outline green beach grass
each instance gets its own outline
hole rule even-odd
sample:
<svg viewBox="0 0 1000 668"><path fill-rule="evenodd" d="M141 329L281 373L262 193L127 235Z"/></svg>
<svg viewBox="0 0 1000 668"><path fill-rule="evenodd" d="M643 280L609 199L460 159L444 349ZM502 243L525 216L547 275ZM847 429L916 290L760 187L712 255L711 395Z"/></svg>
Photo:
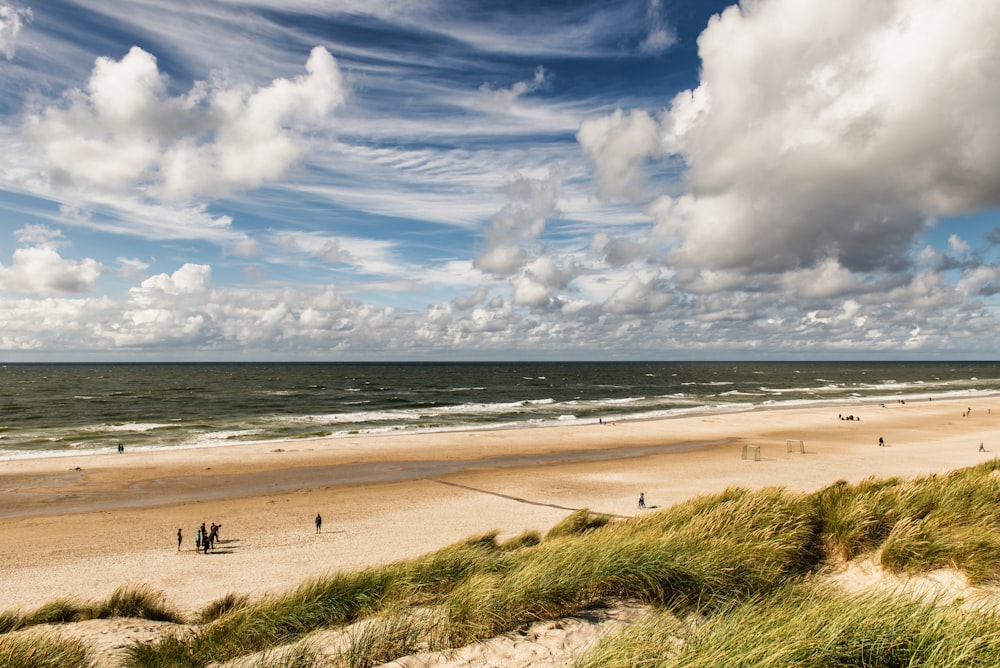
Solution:
<svg viewBox="0 0 1000 668"><path fill-rule="evenodd" d="M852 596L822 581L824 572L858 556L873 556L887 572L910 576L948 567L963 572L972 584L994 584L1000 577L1000 462L994 461L942 475L833 484L809 495L775 487L756 490L734 488L622 521L581 510L572 514L542 537L530 532L502 542L491 532L412 560L307 581L286 594L257 600L234 593L207 606L193 620L184 620L162 603L162 595L146 590L120 590L107 601L87 606L59 600L32 612L0 614L0 659L11 665L87 665L87 657L51 664L26 662L24 652L56 652L64 642L34 634L28 648L16 630L40 624L122 615L190 624L153 642L132 644L124 665L132 667L204 666L249 656L254 666L375 666L415 652L450 649L620 600L646 603L654 610L643 621L603 641L577 661L579 668L606 666L990 666L1000 654L1000 621L993 607L971 609L951 602L875 592ZM340 645L334 651L313 642L317 632L343 629Z"/></svg>

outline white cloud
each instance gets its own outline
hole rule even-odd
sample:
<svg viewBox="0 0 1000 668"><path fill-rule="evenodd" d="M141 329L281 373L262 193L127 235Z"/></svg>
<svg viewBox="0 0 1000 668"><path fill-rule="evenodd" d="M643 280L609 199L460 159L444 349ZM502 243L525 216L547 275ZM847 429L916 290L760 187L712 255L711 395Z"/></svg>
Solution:
<svg viewBox="0 0 1000 668"><path fill-rule="evenodd" d="M182 295L200 295L206 293L211 281L211 267L207 265L185 264L171 275L163 273L145 279L138 288L134 288L130 291L133 298L139 301L151 301L157 299L161 295L175 296Z"/></svg>
<svg viewBox="0 0 1000 668"><path fill-rule="evenodd" d="M13 236L19 243L50 246L57 245L69 245L62 231L38 224L31 225L27 225L14 231Z"/></svg>
<svg viewBox="0 0 1000 668"><path fill-rule="evenodd" d="M260 256L262 251L259 242L255 239L246 236L235 240L226 246L227 253L236 256L246 258L255 258Z"/></svg>
<svg viewBox="0 0 1000 668"><path fill-rule="evenodd" d="M69 91L65 108L50 108L27 119L30 132L43 148L57 179L102 191L118 192L137 187L163 200L183 200L204 196L218 196L234 190L252 188L280 178L307 150L306 129L323 124L330 112L344 103L345 91L337 63L325 48L314 47L306 63L306 74L291 80L279 78L257 89L198 83L184 96L170 96L154 56L134 46L120 61L98 57L86 89Z"/></svg>
<svg viewBox="0 0 1000 668"><path fill-rule="evenodd" d="M872 2L848 0L819 8L797 0L761 0L729 8L713 19L698 40L702 66L700 87L677 95L653 134L644 111L622 112L581 125L580 144L593 159L602 194L611 197L635 192L642 162L664 149L685 159L687 195L665 196L651 208L656 234L671 242L670 262L683 266L773 272L821 265L831 257L849 271L897 270L908 264L912 244L930 219L1000 204L1000 154L990 148L1000 143L1000 42L994 37L1000 21L1000 5L990 0L971 0L954 6L928 0Z"/></svg>
<svg viewBox="0 0 1000 668"><path fill-rule="evenodd" d="M12 60L15 55L17 37L23 26L24 22L31 20L32 16L31 9L21 8L4 3L0 5L0 50L5 56L7 60Z"/></svg>
<svg viewBox="0 0 1000 668"><path fill-rule="evenodd" d="M105 272L105 267L95 259L87 258L78 261L66 259L59 254L57 247L66 245L61 232L39 225L30 225L15 231L15 238L25 246L14 250L11 263L8 267L0 263L0 291L20 293L24 295L43 297L87 292Z"/></svg>
<svg viewBox="0 0 1000 668"><path fill-rule="evenodd" d="M542 289L536 305L550 304L542 318L538 308L523 309L498 295L491 298L483 288L461 305L444 302L407 310L379 307L348 298L333 286L237 289L211 287L211 267L191 264L145 279L122 299L0 299L0 346L10 354L45 349L49 355L85 351L118 359L151 350L188 359L278 355L282 359L323 359L332 351L345 358L368 359L377 352L401 358L413 353L489 355L530 348L564 356L611 346L618 351L673 353L689 359L706 351L759 349L804 352L884 350L955 350L995 336L995 322L978 300L995 291L999 276L995 268L969 269L954 281L935 271L922 272L896 287L846 298L818 299L821 305L804 308L809 297L785 298L776 290L732 291L676 296L672 280L653 268L622 275L602 306L591 306L544 294L544 283L555 284L569 276L567 261L534 260L534 287Z"/></svg>
<svg viewBox="0 0 1000 668"><path fill-rule="evenodd" d="M601 118L587 120L582 123L577 134L577 139L585 153L594 161L599 193L604 198L624 197L634 199L641 195L644 183L642 168L648 158L661 154L659 147L659 128L651 116L643 110L627 112L616 110L612 115Z"/></svg>
<svg viewBox="0 0 1000 668"><path fill-rule="evenodd" d="M475 258L475 267L486 273L499 276L508 275L516 272L528 258L528 254L521 246L507 245L495 245Z"/></svg>
<svg viewBox="0 0 1000 668"><path fill-rule="evenodd" d="M813 299L825 299L841 297L863 291L864 286L861 280L842 267L834 259L830 258L815 267L788 272L782 275L781 281L787 294Z"/></svg>
<svg viewBox="0 0 1000 668"><path fill-rule="evenodd" d="M517 82L508 88L496 88L484 83L480 88L480 92L484 95L488 111L509 111L517 102L520 98L537 90L547 82L547 74L543 66L538 66L531 80Z"/></svg>
<svg viewBox="0 0 1000 668"><path fill-rule="evenodd" d="M119 274L126 279L140 279L144 277L146 270L150 267L150 263L136 258L117 257L117 261L119 265Z"/></svg>
<svg viewBox="0 0 1000 668"><path fill-rule="evenodd" d="M346 264L351 266L355 273L397 277L408 269L395 254L396 245L394 241L344 236L333 236L320 233L287 230L274 235L272 241L284 256L271 259L282 262L297 262L303 257L320 259L327 264Z"/></svg>
<svg viewBox="0 0 1000 668"><path fill-rule="evenodd" d="M487 250L475 259L475 266L483 271L497 275L506 275L514 272L528 259L528 254L521 244L534 242L542 233L546 224L546 218L557 213L558 200L566 171L559 167L552 169L545 178L518 177L504 188L509 201L502 209L493 216L486 231Z"/></svg>
<svg viewBox="0 0 1000 668"><path fill-rule="evenodd" d="M969 298L980 298L1000 293L1000 268L992 266L981 266L966 271L956 285L957 292Z"/></svg>
<svg viewBox="0 0 1000 668"><path fill-rule="evenodd" d="M472 308L483 302L489 294L489 288L485 286L478 286L472 295L464 296L459 296L452 300L452 303L456 309L464 311Z"/></svg>
<svg viewBox="0 0 1000 668"><path fill-rule="evenodd" d="M90 258L79 261L63 259L54 248L40 247L16 248L11 266L0 265L0 289L17 292L31 296L41 296L58 295L82 292L89 290L105 270L101 263Z"/></svg>
<svg viewBox="0 0 1000 668"><path fill-rule="evenodd" d="M641 52L649 54L659 54L676 44L677 36L672 29L665 25L661 17L662 5L662 0L649 0L647 12L647 19L649 23L649 33L639 46Z"/></svg>
<svg viewBox="0 0 1000 668"><path fill-rule="evenodd" d="M965 242L956 234L951 234L948 239L949 248L954 252L961 253L968 251L969 245Z"/></svg>
<svg viewBox="0 0 1000 668"><path fill-rule="evenodd" d="M579 272L570 257L563 258L561 263L551 256L542 256L535 259L526 266L522 274L513 278L511 282L515 289L513 300L514 304L532 306L539 306L547 302L557 292L565 288Z"/></svg>
<svg viewBox="0 0 1000 668"><path fill-rule="evenodd" d="M674 298L660 279L659 272L646 270L637 272L623 285L617 289L610 299L604 304L605 311L612 314L621 315L631 315L653 313L661 310L671 303Z"/></svg>

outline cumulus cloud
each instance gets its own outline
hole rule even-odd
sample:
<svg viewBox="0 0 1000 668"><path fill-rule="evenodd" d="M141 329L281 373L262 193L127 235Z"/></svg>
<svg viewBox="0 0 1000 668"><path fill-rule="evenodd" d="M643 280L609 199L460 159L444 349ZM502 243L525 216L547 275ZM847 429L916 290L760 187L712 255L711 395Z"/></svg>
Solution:
<svg viewBox="0 0 1000 668"><path fill-rule="evenodd" d="M509 202L492 217L485 233L487 245L487 250L476 258L474 264L476 268L494 275L510 275L516 272L530 256L522 245L534 241L540 236L546 225L546 218L556 214L559 195L567 173L561 168L553 168L545 178L518 177L503 188Z"/></svg>
<svg viewBox="0 0 1000 668"><path fill-rule="evenodd" d="M606 312L617 315L633 315L657 312L669 305L674 299L673 294L658 272L654 271L644 270L635 273L625 284L621 286L603 306Z"/></svg>
<svg viewBox="0 0 1000 668"><path fill-rule="evenodd" d="M451 302L455 308L464 311L472 308L483 302L489 294L489 288L485 286L479 286L472 295L455 297Z"/></svg>
<svg viewBox="0 0 1000 668"><path fill-rule="evenodd" d="M542 256L534 260L525 267L522 274L512 279L512 283L515 289L513 300L516 305L540 306L546 303L556 292L565 288L573 279L577 275L578 271L571 258L567 257L560 262L550 256Z"/></svg>
<svg viewBox="0 0 1000 668"><path fill-rule="evenodd" d="M951 250L956 253L964 253L969 249L969 245L956 234L949 235L948 243Z"/></svg>
<svg viewBox="0 0 1000 668"><path fill-rule="evenodd" d="M817 7L797 0L761 0L731 7L712 19L698 41L702 65L700 86L678 94L656 122L644 111L621 112L580 125L579 142L593 163L602 196L634 195L644 161L664 153L679 155L686 165L687 194L664 196L649 208L656 225L652 235L670 247L669 261L675 265L768 273L820 266L831 258L848 271L894 271L906 268L914 241L932 219L1000 204L1000 154L990 148L1000 143L1000 42L994 36L1000 21L1000 5L990 0L973 0L952 6L929 0L871 2L850 0Z"/></svg>
<svg viewBox="0 0 1000 668"><path fill-rule="evenodd" d="M650 246L649 242L626 239L619 237L612 237L604 232L598 232L593 237L588 251L594 255L601 256L607 264L613 267L619 267L624 266L645 255L648 251Z"/></svg>
<svg viewBox="0 0 1000 668"><path fill-rule="evenodd" d="M845 269L833 259L829 258L817 266L785 273L781 279L785 293L811 299L828 299L847 296L863 290L865 286L862 280Z"/></svg>
<svg viewBox="0 0 1000 668"><path fill-rule="evenodd" d="M612 115L601 118L584 120L577 134L577 139L585 153L594 163L599 194L605 198L623 197L636 200L642 194L644 179L642 167L650 157L660 155L660 131L656 121L644 110L625 112L617 109Z"/></svg>
<svg viewBox="0 0 1000 668"><path fill-rule="evenodd" d="M5 56L7 60L11 60L15 57L16 39L25 22L30 21L32 17L31 9L21 8L4 3L0 5L0 50Z"/></svg>
<svg viewBox="0 0 1000 668"><path fill-rule="evenodd" d="M154 350L166 357L175 349L185 359L214 359L271 353L285 359L326 359L333 350L345 358L368 359L381 351L404 357L409 353L453 354L455 349L492 356L527 347L561 356L607 346L649 354L669 352L685 359L723 350L743 351L756 348L806 354L835 351L980 349L995 337L995 322L984 299L996 293L1000 274L995 267L976 267L953 273L928 269L892 285L874 286L851 297L789 297L759 284L724 292L678 294L673 276L649 267L622 278L598 308L554 296L527 310L498 295L489 298L483 289L462 304L444 302L421 309L398 310L349 299L333 287L213 288L210 266L190 264L145 279L122 298L0 298L0 348L13 354L43 349L50 355L88 351L125 360L130 353ZM564 280L570 271L567 262L535 261L530 265L538 282ZM537 317L543 306L549 317Z"/></svg>
<svg viewBox="0 0 1000 668"><path fill-rule="evenodd" d="M107 269L99 262L89 257L79 261L63 258L58 251L59 246L69 245L63 239L61 232L39 225L31 225L17 230L14 236L23 246L14 250L10 266L0 263L0 291L18 293L26 296L43 297L81 293L90 290Z"/></svg>
<svg viewBox="0 0 1000 668"><path fill-rule="evenodd" d="M321 124L331 111L345 103L345 90L337 63L325 48L314 47L306 63L306 74L292 79L279 78L260 88L226 87L219 83L199 82L185 95L171 96L153 55L136 46L119 60L98 57L85 89L67 92L65 106L49 108L27 119L28 130L44 150L55 181L115 192L135 188L164 201L224 195L232 190L254 188L281 177L306 152L308 128Z"/></svg>
<svg viewBox="0 0 1000 668"><path fill-rule="evenodd" d="M160 294L175 296L204 294L211 284L211 266L189 263L184 265L172 274L162 273L145 279L138 288L133 288L131 292L134 299L151 299Z"/></svg>

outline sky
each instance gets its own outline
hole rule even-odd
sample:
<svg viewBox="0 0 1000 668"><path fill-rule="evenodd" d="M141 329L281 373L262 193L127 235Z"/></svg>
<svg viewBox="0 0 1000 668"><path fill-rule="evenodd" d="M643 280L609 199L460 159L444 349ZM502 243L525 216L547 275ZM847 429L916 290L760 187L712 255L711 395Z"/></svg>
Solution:
<svg viewBox="0 0 1000 668"><path fill-rule="evenodd" d="M931 360L998 359L1000 292L1000 5L996 0L746 0L740 4L703 0L0 0L0 361Z"/></svg>

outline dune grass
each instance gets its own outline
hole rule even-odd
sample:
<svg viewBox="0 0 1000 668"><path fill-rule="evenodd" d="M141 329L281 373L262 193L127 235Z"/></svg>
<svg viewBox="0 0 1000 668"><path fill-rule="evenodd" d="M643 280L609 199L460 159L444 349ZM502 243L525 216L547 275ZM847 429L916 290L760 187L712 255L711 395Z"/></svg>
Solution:
<svg viewBox="0 0 1000 668"><path fill-rule="evenodd" d="M0 633L6 633L41 624L54 624L99 619L131 617L150 620L180 623L184 621L180 613L167 603L163 594L145 585L118 587L106 600L94 602L82 602L69 598L57 599L29 612L9 611L0 614Z"/></svg>
<svg viewBox="0 0 1000 668"><path fill-rule="evenodd" d="M575 668L638 666L681 668L792 666L810 667L847 666L891 667L994 666L1000 649L1000 620L995 613L971 614L954 606L883 594L845 595L804 580L794 583L759 598L737 603L723 613L709 616L697 625L685 625L668 613L655 614L627 632L607 638L576 663Z"/></svg>
<svg viewBox="0 0 1000 668"><path fill-rule="evenodd" d="M250 596L231 592L225 596L210 603L197 613L195 621L200 624L206 624L216 620L225 615L250 604Z"/></svg>
<svg viewBox="0 0 1000 668"><path fill-rule="evenodd" d="M88 655L87 649L82 642L34 634L29 635L20 634L0 637L0 665L9 668L89 668L93 664Z"/></svg>
<svg viewBox="0 0 1000 668"><path fill-rule="evenodd" d="M809 495L772 487L755 491L733 488L622 522L582 509L541 537L532 531L500 543L495 532L474 537L416 559L310 580L284 595L255 600L232 594L209 605L198 615L200 626L129 648L128 666L199 666L262 653L261 665L377 665L418 650L456 647L545 620L567 616L614 598L646 602L662 612L594 651L581 666L782 665L967 665L965 646L998 652L995 615L895 597L848 597L815 585L814 574L859 555L874 555L887 571L918 574L945 566L961 570L975 583L1000 579L1000 464L995 461L945 475L834 484ZM308 636L317 630L348 628L346 645L337 657L321 659L308 649ZM0 622L0 626L23 627L33 620L70 621L80 616L71 602L57 601L23 617ZM123 594L98 605L103 614L157 614L154 608Z"/></svg>

